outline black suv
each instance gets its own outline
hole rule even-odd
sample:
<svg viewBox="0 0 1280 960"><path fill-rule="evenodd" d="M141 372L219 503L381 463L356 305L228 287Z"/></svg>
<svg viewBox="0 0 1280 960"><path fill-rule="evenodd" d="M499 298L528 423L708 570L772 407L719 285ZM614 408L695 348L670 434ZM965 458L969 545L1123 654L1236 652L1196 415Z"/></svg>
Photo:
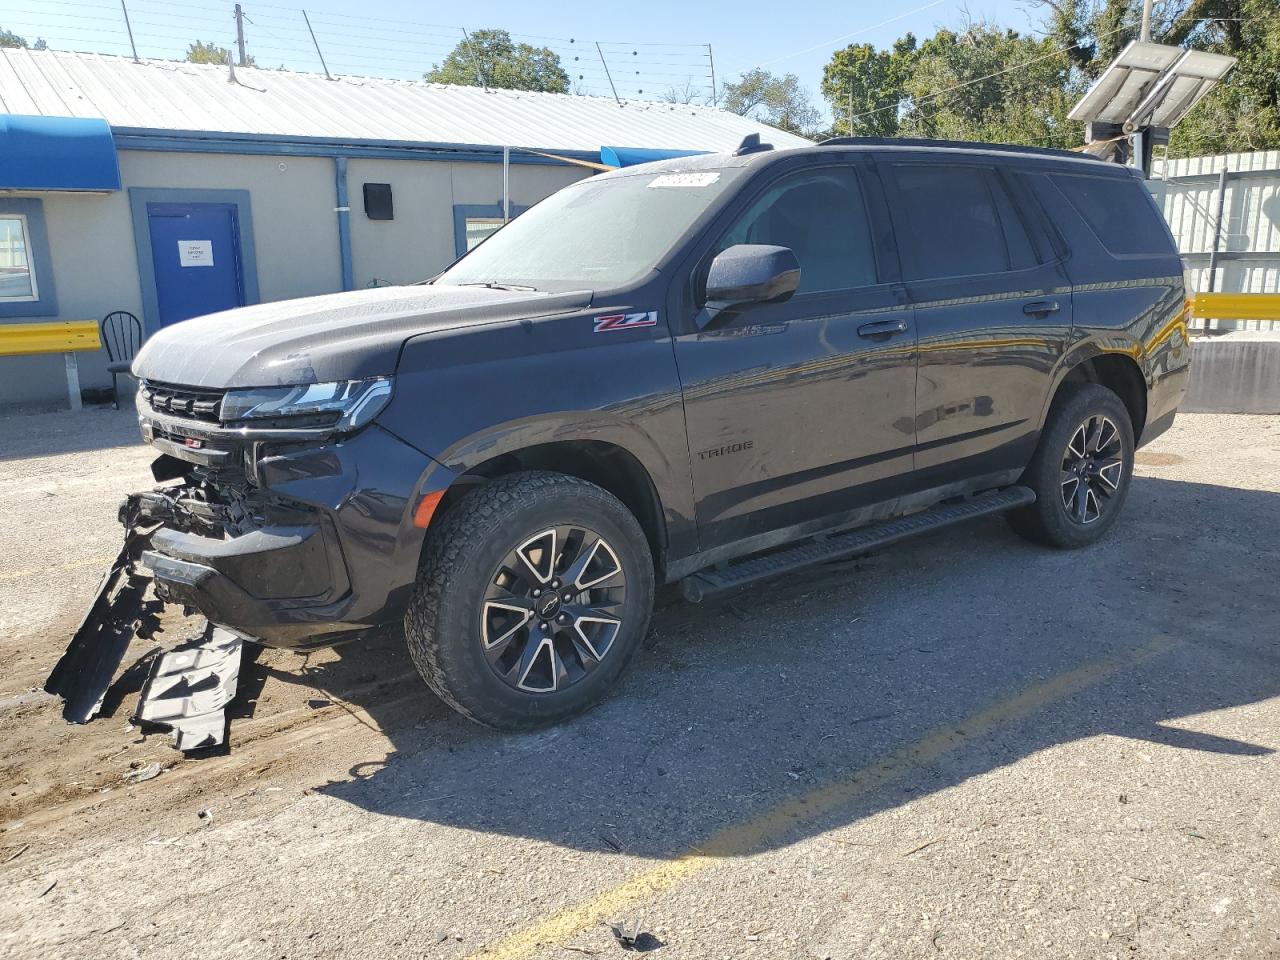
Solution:
<svg viewBox="0 0 1280 960"><path fill-rule="evenodd" d="M139 557L160 595L271 646L306 647L344 641L402 620L414 663L439 696L474 720L507 727L562 718L594 702L620 673L645 634L656 584L679 582L690 599L981 514L1004 511L1018 533L1057 548L1089 545L1114 524L1128 490L1136 447L1169 428L1186 385L1190 359L1182 267L1169 231L1136 173L1080 154L937 142L846 140L786 151L746 142L734 155L705 155L618 170L574 184L536 205L428 283L254 306L193 320L156 332L135 361L143 436L162 453L154 472L167 485L130 499L126 520L148 537Z"/></svg>

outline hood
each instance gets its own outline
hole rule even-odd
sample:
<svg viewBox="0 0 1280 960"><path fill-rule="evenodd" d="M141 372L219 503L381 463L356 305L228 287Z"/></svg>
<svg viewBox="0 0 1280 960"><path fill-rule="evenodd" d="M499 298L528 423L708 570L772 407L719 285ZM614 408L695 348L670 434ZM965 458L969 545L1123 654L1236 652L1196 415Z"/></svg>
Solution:
<svg viewBox="0 0 1280 960"><path fill-rule="evenodd" d="M589 291L550 294L471 287L425 285L406 287L387 287L256 305L202 316L165 327L151 336L136 357L131 369L136 376L157 382L218 389L305 384L394 374L402 344L412 336L471 325L544 316L587 306L592 298Z"/></svg>

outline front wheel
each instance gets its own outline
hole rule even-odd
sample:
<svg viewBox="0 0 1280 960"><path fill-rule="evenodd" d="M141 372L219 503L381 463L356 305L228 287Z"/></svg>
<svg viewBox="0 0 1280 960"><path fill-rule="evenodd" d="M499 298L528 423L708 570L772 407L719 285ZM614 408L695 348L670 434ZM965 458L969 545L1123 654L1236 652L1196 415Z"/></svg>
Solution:
<svg viewBox="0 0 1280 960"><path fill-rule="evenodd" d="M1066 549L1082 547L1097 541L1114 523L1127 496L1134 463L1134 440L1132 423L1125 405L1114 392L1098 384L1082 384L1055 403L1034 455L1021 482L1036 490L1037 502L1008 514L1010 525L1025 538L1050 546Z"/></svg>
<svg viewBox="0 0 1280 960"><path fill-rule="evenodd" d="M653 602L654 574L648 542L634 517L621 502L597 485L555 473L529 472L501 477L465 495L429 534L417 585L404 622L411 657L427 684L447 703L476 722L507 729L534 726L571 716L595 703L621 673L646 633Z"/></svg>

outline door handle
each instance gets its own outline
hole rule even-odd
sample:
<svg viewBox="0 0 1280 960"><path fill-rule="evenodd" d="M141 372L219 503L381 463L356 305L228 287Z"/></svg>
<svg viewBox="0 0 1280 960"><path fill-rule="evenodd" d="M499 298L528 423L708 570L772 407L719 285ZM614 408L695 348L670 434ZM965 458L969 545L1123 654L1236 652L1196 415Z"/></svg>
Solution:
<svg viewBox="0 0 1280 960"><path fill-rule="evenodd" d="M908 328L908 321L904 318L901 319L871 322L861 325L858 329L859 336L866 337L886 336L905 332Z"/></svg>
<svg viewBox="0 0 1280 960"><path fill-rule="evenodd" d="M1033 316L1042 317L1059 311L1060 307L1057 301L1043 300L1038 300L1023 304L1023 313L1029 316Z"/></svg>

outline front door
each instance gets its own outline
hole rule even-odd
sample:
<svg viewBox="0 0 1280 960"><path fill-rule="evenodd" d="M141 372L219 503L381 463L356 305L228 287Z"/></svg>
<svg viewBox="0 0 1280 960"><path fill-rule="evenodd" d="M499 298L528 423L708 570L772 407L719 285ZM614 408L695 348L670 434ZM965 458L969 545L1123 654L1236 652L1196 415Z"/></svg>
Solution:
<svg viewBox="0 0 1280 960"><path fill-rule="evenodd" d="M687 330L676 337L675 351L683 388L700 543L703 550L783 529L812 524L885 497L893 479L913 470L916 331L898 279L896 258L877 224L884 225L884 203L875 173L849 162L794 171L760 186L700 260L704 273L714 252L736 244L776 244L792 248L801 266L800 288L788 302L753 306L702 331Z"/></svg>
<svg viewBox="0 0 1280 960"><path fill-rule="evenodd" d="M164 326L193 317L245 305L237 207L232 203L164 203L148 202L147 209L159 314L155 325Z"/></svg>

